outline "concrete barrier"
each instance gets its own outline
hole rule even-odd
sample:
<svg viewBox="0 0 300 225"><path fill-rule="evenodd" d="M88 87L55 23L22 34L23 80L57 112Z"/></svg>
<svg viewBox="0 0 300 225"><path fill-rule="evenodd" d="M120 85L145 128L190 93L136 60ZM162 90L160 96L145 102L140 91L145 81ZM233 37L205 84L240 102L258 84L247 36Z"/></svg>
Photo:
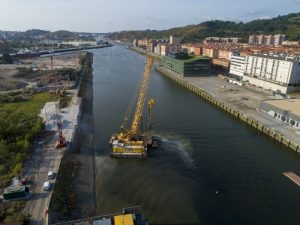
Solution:
<svg viewBox="0 0 300 225"><path fill-rule="evenodd" d="M249 117L243 113L236 109L234 109L222 102L216 99L205 91L189 83L183 78L178 75L172 74L172 72L168 71L160 66L155 68L156 71L174 81L188 90L196 94L204 99L208 102L220 109L224 111L238 119L244 122L250 126L275 140L289 148L295 151L300 153L300 145L291 141L287 138L277 131L270 128L264 125L258 121L254 119Z"/></svg>

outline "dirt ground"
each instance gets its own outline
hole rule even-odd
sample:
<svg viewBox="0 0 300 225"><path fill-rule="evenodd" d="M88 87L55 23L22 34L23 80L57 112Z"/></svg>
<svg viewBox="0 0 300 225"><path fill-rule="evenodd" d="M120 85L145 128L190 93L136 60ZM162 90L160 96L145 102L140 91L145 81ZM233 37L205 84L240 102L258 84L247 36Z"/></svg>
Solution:
<svg viewBox="0 0 300 225"><path fill-rule="evenodd" d="M11 91L26 88L30 88L36 86L42 87L54 82L55 80L52 74L51 69L51 61L50 57L34 57L36 58L31 58L19 60L23 64L0 64L0 93L10 92ZM76 52L62 55L57 55L53 57L53 69L60 70L77 71L80 67L80 62L81 58L87 53L84 52ZM66 76L60 76L58 80L73 80Z"/></svg>

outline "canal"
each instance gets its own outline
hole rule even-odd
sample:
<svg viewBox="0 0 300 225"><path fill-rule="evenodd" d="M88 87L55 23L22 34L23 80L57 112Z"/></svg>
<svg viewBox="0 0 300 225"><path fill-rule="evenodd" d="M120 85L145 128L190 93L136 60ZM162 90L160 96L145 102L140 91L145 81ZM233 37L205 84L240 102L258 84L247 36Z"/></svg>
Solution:
<svg viewBox="0 0 300 225"><path fill-rule="evenodd" d="M93 50L94 56L94 101L95 149L95 187L97 199L97 214L103 214L115 212L127 206L142 205L144 214L151 224L205 224L209 225L230 224L286 224L299 224L300 218L300 188L281 174L285 171L292 171L300 175L300 155L283 147L221 111L156 72L152 72L148 95L154 98L156 102L153 114L153 126L155 133L163 139L160 148L150 154L148 160L120 159L112 159L109 155L110 150L108 144L111 134L117 132L122 121L133 93L143 73L145 62L144 57L120 46L109 48Z"/></svg>

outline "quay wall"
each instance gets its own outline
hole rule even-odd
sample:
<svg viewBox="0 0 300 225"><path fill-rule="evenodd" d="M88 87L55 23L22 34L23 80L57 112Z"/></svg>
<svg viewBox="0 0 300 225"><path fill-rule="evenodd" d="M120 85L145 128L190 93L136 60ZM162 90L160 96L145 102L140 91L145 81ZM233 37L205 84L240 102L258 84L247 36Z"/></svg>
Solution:
<svg viewBox="0 0 300 225"><path fill-rule="evenodd" d="M295 151L300 153L300 147L299 143L296 143L290 140L286 137L276 130L272 129L242 112L227 105L219 100L215 98L205 91L198 87L190 83L184 79L161 67L163 66L159 66L154 69L161 74L174 81L188 90L203 98L208 102L217 107L236 118L244 122L255 129L275 140L287 147Z"/></svg>
<svg viewBox="0 0 300 225"><path fill-rule="evenodd" d="M48 210L45 216L45 225L56 223L65 219L65 216L62 212L62 207L67 207L63 209L69 211L65 214L68 214L70 218L74 218L73 212L80 207L81 202L77 202L77 197L75 190L78 186L83 185L78 180L78 173L81 172L83 164L80 160L83 157L80 151L82 138L81 123L84 122L82 118L85 113L88 103L86 94L86 90L93 90L90 86L92 83L92 72L93 54L87 51L86 60L80 72L80 77L75 90L78 90L77 96L80 100L79 104L80 104L79 110L77 116L77 121L72 133L69 145L66 150L62 151L62 156L52 191L52 195L47 206ZM94 162L93 149L89 148L92 152L84 159L89 166L88 168L90 172L94 172ZM60 201L62 195L71 202L74 201L72 206L68 207L65 206L66 202L64 200ZM94 173L88 177L89 179L86 183L90 184L94 186L93 179L94 181ZM88 193L87 196L94 196L94 190L91 190L91 193ZM91 205L95 205L92 199L91 201ZM88 115L93 121L93 116ZM60 202L56 203L58 199ZM85 151L85 156L87 155Z"/></svg>

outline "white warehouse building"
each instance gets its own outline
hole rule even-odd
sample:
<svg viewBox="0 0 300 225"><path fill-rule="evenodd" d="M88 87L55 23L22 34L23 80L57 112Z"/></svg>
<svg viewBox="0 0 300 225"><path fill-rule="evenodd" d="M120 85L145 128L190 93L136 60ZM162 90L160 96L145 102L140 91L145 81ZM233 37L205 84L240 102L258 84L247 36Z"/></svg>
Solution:
<svg viewBox="0 0 300 225"><path fill-rule="evenodd" d="M245 70L243 80L249 83L267 90L283 93L285 94L300 91L300 62L296 60L292 59L286 59L277 57L256 55L251 55L246 57Z"/></svg>
<svg viewBox="0 0 300 225"><path fill-rule="evenodd" d="M300 99L276 99L272 100L267 100L261 101L260 108L261 111L271 116L275 119L279 120L286 124L290 125L290 126L299 130L300 130Z"/></svg>
<svg viewBox="0 0 300 225"><path fill-rule="evenodd" d="M233 75L240 80L242 80L244 72L245 72L245 65L246 57L242 56L234 56L232 55L230 59L230 66L229 73Z"/></svg>

